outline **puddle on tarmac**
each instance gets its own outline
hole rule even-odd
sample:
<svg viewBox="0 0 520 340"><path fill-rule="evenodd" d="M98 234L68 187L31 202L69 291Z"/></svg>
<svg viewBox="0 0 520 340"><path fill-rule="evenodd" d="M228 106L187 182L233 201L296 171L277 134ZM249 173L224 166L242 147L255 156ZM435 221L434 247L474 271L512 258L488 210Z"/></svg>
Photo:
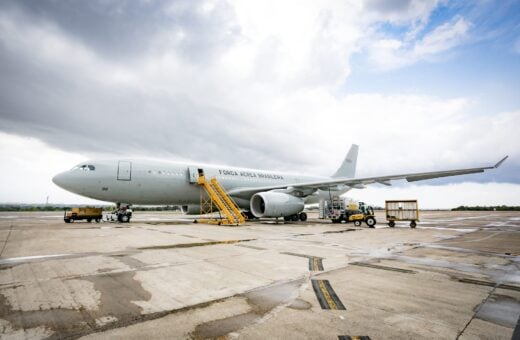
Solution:
<svg viewBox="0 0 520 340"><path fill-rule="evenodd" d="M249 312L230 317L201 324L197 326L191 336L195 339L217 338L250 325L275 308L280 305L289 303L294 300L289 307L297 309L306 309L310 308L310 304L304 300L296 299L299 293L299 289L306 280L303 279L274 285L250 292L242 295L246 298L248 303L251 307L251 311Z"/></svg>
<svg viewBox="0 0 520 340"><path fill-rule="evenodd" d="M476 318L510 328L514 328L520 315L520 302L508 296L500 295L496 294L491 296L483 306L479 310L476 315Z"/></svg>
<svg viewBox="0 0 520 340"><path fill-rule="evenodd" d="M261 317L254 312L250 312L226 318L205 323L198 325L192 335L193 339L219 338L226 334L227 334L242 328L249 324L254 322Z"/></svg>

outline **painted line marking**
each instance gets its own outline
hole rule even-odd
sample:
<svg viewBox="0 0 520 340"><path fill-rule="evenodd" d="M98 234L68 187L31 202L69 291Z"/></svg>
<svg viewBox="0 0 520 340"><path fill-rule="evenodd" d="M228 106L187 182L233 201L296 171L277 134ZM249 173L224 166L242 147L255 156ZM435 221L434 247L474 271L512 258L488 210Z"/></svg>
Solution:
<svg viewBox="0 0 520 340"><path fill-rule="evenodd" d="M372 339L368 336L361 336L357 335L353 336L345 335L340 335L339 337L338 335L338 340L370 340Z"/></svg>
<svg viewBox="0 0 520 340"><path fill-rule="evenodd" d="M345 306L342 303L332 288L328 280L311 280L313 288L322 309L341 310L346 310Z"/></svg>
<svg viewBox="0 0 520 340"><path fill-rule="evenodd" d="M322 271L324 270L323 265L323 259L319 257L311 257L313 258L309 258L309 270L312 271Z"/></svg>

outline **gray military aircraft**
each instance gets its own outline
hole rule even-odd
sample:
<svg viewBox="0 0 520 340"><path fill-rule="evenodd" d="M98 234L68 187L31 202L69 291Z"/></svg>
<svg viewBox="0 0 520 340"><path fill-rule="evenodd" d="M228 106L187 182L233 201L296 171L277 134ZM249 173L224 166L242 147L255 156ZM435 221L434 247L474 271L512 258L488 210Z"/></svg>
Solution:
<svg viewBox="0 0 520 340"><path fill-rule="evenodd" d="M355 178L358 149L358 145L352 145L346 157L336 172L331 177L310 176L298 174L288 174L272 171L219 166L132 159L92 160L81 163L69 170L56 175L53 179L54 183L64 189L80 195L104 201L115 202L118 207L127 207L133 204L154 205L180 205L185 214L200 214L200 190L197 184L199 173L203 172L207 178L216 177L220 183L241 209L256 217L286 217L307 219L303 211L305 203L314 203L323 198L340 195L353 188L363 188L367 185L377 183L390 186L390 181L405 179L410 182L450 176L478 173L498 167L507 159L508 155L493 166L418 173L359 178Z"/></svg>

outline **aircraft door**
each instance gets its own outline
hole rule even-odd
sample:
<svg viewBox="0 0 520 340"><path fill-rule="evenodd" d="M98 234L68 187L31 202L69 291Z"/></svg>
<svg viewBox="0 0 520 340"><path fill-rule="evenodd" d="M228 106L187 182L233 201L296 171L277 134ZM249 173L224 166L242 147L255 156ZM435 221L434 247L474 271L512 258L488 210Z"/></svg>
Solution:
<svg viewBox="0 0 520 340"><path fill-rule="evenodd" d="M197 183L199 176L203 176L204 174L203 169L197 167L191 166L189 168L188 166L189 179L189 183Z"/></svg>
<svg viewBox="0 0 520 340"><path fill-rule="evenodd" d="M119 161L118 166L117 180L128 181L132 180L131 179L131 173L132 165L130 161Z"/></svg>

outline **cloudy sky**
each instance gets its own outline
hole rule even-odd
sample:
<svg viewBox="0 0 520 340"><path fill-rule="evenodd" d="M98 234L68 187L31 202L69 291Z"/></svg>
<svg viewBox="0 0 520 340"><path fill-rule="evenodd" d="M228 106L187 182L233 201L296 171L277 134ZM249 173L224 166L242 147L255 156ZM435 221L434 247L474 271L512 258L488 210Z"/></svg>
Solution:
<svg viewBox="0 0 520 340"><path fill-rule="evenodd" d="M516 1L357 0L323 1L109 1L42 1L4 0L0 2L0 202L33 202L70 203L93 202L61 190L51 182L52 176L87 158L128 156L205 162L322 175L332 174L352 143L360 144L358 175L365 176L491 165L507 154L511 158L497 171L411 185L398 183L392 188L373 186L368 189L351 191L351 196L378 204L390 198L419 198L423 207L450 207L462 204L520 204L520 3Z"/></svg>

